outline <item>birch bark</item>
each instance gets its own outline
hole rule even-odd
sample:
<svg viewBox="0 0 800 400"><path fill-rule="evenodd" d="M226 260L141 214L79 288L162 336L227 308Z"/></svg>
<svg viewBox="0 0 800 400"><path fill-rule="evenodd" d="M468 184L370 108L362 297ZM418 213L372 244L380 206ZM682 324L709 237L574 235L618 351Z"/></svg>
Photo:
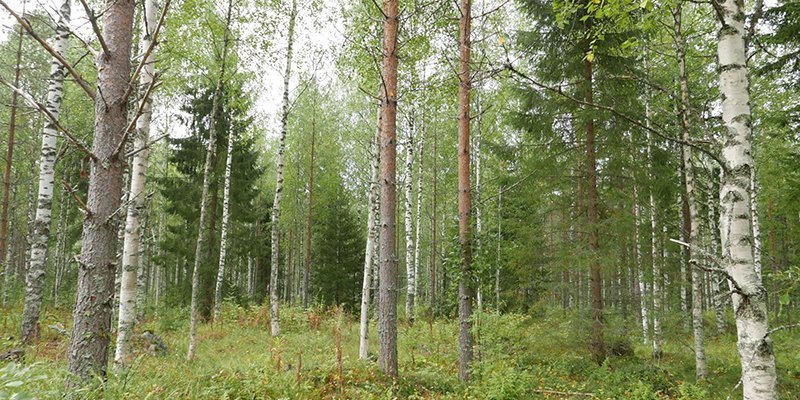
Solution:
<svg viewBox="0 0 800 400"><path fill-rule="evenodd" d="M269 291L270 299L270 322L271 334L274 338L280 334L280 330L278 302L278 279L279 251L279 227L284 176L283 176L289 108L289 87L292 63L292 56L297 0L292 0L288 29L288 40L284 81L283 101L281 117L281 128L276 169L276 186L272 212L271 237L271 258ZM308 278L304 273L303 286L303 306L307 306L307 296Z"/></svg>
<svg viewBox="0 0 800 400"><path fill-rule="evenodd" d="M122 256L122 272L120 280L117 339L114 360L115 369L120 370L125 369L130 338L132 334L136 318L136 308L137 272L141 254L142 218L146 205L145 192L149 152L147 147L152 115L152 98L147 96L142 105L142 114L137 121L134 149L140 150L133 157L129 194L130 201L128 205L124 233ZM144 3L143 33L140 49L149 49L156 26L156 8L154 0L149 0ZM154 55L151 51L144 61L140 79L140 92L145 93L155 79Z"/></svg>
<svg viewBox="0 0 800 400"><path fill-rule="evenodd" d="M754 167L752 156L752 128L744 36L745 7L740 0L715 0L722 24L718 37L719 86L722 99L722 118L726 129L722 153L725 171L720 187L722 263L735 289L732 299L737 330L737 342L742 368L742 379L743 397L747 400L773 399L778 398L775 359L769 336L769 325L767 317L767 293L756 271L753 255L752 224L750 209L751 185L751 171Z"/></svg>
<svg viewBox="0 0 800 400"><path fill-rule="evenodd" d="M24 343L31 343L39 338L39 321L45 282L45 269L47 258L52 211L53 192L55 184L55 167L58 130L52 121L47 121L43 129L39 168L38 197L30 248L31 255L26 276L26 284L22 322L22 331L21 338ZM51 62L51 71L49 79L46 108L57 119L62 105L65 68L61 63L54 59ZM59 10L59 16L53 48L61 54L66 54L69 34L70 10L70 0L65 0Z"/></svg>

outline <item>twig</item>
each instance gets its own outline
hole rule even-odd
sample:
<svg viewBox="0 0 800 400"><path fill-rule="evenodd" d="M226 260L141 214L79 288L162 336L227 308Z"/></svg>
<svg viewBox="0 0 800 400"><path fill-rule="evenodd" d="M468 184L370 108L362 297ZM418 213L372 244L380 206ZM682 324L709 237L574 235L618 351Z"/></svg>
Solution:
<svg viewBox="0 0 800 400"><path fill-rule="evenodd" d="M134 150L125 154L126 159L144 150L149 148L154 144L159 141L169 136L169 134L168 133L160 136L152 140L142 147Z"/></svg>
<svg viewBox="0 0 800 400"><path fill-rule="evenodd" d="M103 54L106 58L110 57L111 53L108 46L103 38L102 33L97 23L97 18L94 12L94 10L89 7L85 0L80 0L88 19L97 38L103 50Z"/></svg>
<svg viewBox="0 0 800 400"><path fill-rule="evenodd" d="M134 129L140 117L143 113L144 108L155 86L156 86L158 74L156 74L151 81L146 90L140 102L136 112L126 128L123 133L123 135L114 152L112 153L112 157L117 156L122 150L130 132Z"/></svg>
<svg viewBox="0 0 800 400"><path fill-rule="evenodd" d="M165 16L172 0L166 0L160 17L152 36L148 47L145 51L140 62L131 77L129 86L123 98L128 99L132 93L136 85L135 82L138 82L138 77L142 70L149 56L152 52L157 43L157 37L164 23Z"/></svg>
<svg viewBox="0 0 800 400"><path fill-rule="evenodd" d="M736 280L730 275L726 269L722 268L715 268L702 266L699 263L695 265L697 268L707 272L715 272L723 274L734 287L735 289L733 292L747 298L748 294L744 292ZM688 248L689 249L698 252L717 265L721 265L720 261L715 256L701 248L694 246L692 246L688 243L675 239L668 239L672 242Z"/></svg>
<svg viewBox="0 0 800 400"><path fill-rule="evenodd" d="M75 137L61 125L56 117L43 105L35 100L31 95L16 87L2 77L0 75L0 83L8 87L19 95L36 109L47 117L47 118L63 135L66 138L78 148L94 160L98 158L88 149L87 145L83 144L80 140Z"/></svg>
<svg viewBox="0 0 800 400"><path fill-rule="evenodd" d="M60 63L66 68L76 81L92 100L95 100L95 93L94 91L85 80L59 52L54 49L34 31L30 24L22 17L10 8L4 0L0 0L0 6L6 9L29 34L49 53Z"/></svg>
<svg viewBox="0 0 800 400"><path fill-rule="evenodd" d="M69 192L71 196L75 201L80 209L82 210L87 217L91 217L92 213L88 208L84 202L78 197L74 189L69 184L66 179L63 179L62 182L64 188Z"/></svg>

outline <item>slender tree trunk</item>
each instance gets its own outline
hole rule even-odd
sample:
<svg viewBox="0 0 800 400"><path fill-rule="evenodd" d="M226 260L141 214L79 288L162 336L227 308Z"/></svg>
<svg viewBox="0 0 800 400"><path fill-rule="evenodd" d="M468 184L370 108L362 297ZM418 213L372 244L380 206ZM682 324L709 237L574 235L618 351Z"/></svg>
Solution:
<svg viewBox="0 0 800 400"><path fill-rule="evenodd" d="M459 342L459 379L464 382L470 380L470 365L473 357L472 340L472 299L473 295L472 282L472 253L470 171L470 101L471 79L470 73L471 27L471 0L461 0L460 5L461 20L460 25L460 59L459 82L458 143L458 198L459 220L459 238L461 250L461 275L458 286Z"/></svg>
<svg viewBox="0 0 800 400"><path fill-rule="evenodd" d="M367 240L365 252L365 257L363 278L360 317L360 335L359 358L365 361L368 357L369 347L369 339L368 335L369 323L370 293L373 267L377 264L375 261L376 256L375 252L376 248L375 244L378 238L378 225L376 222L380 200L379 198L378 187L380 156L380 148L379 144L381 124L381 110L379 106L378 111L378 126L377 135L373 138L370 150L371 159L370 164L371 175L368 192L367 221Z"/></svg>
<svg viewBox="0 0 800 400"><path fill-rule="evenodd" d="M307 220L306 254L304 276L304 288L303 307L307 309L309 300L308 295L308 289L310 281L310 277L312 256L312 232L313 234L312 224L314 179L315 142L316 134L316 96L314 99L312 118L312 125L311 148L309 171L309 180L308 184L309 196Z"/></svg>
<svg viewBox="0 0 800 400"><path fill-rule="evenodd" d="M592 255L590 268L592 323L591 351L593 359L598 363L602 363L605 359L605 348L603 334L603 285L601 273L601 267L598 257L599 247L597 205L597 172L596 167L595 130L593 118L589 117L586 123L586 163L587 185L587 211L589 228L588 233L588 242ZM587 89L586 94L586 100L588 104L593 104L593 65L591 61L585 59L585 69Z"/></svg>
<svg viewBox="0 0 800 400"><path fill-rule="evenodd" d="M502 196L504 188L501 186L498 191L498 212L497 219L498 217L497 236L496 263L495 268L495 306L497 311L500 312L501 298L500 276L501 274L501 254L502 232L502 222L503 218L502 213Z"/></svg>
<svg viewBox="0 0 800 400"><path fill-rule="evenodd" d="M143 320L145 312L147 288L148 282L148 264L147 253L148 245L147 224L149 219L146 214L141 217L140 236L140 245L138 257L137 274L135 293L136 294L135 319L137 323ZM146 210L147 204L144 204L142 210Z"/></svg>
<svg viewBox="0 0 800 400"><path fill-rule="evenodd" d="M641 261L640 224L639 218L638 187L634 177L633 197L634 241L634 258L635 268L638 284L638 288L640 295L640 316L642 331L643 343L647 345L650 340L649 331L649 313L647 295L647 289L645 280L644 267Z"/></svg>
<svg viewBox="0 0 800 400"><path fill-rule="evenodd" d="M421 135L418 144L418 166L417 189L416 219L415 226L416 228L414 246L414 274L415 278L413 288L412 286L414 302L413 307L416 308L418 299L419 277L419 262L421 250L421 232L422 212L423 190L423 163L425 127L424 120L421 123Z"/></svg>
<svg viewBox="0 0 800 400"><path fill-rule="evenodd" d="M758 192L758 181L755 167L750 170L751 177L750 184L751 195L750 200L750 209L752 221L753 247L753 253L754 267L759 280L763 282L762 275L762 257L761 253L762 243L760 229L758 209L758 200L757 196Z"/></svg>
<svg viewBox="0 0 800 400"><path fill-rule="evenodd" d="M8 212L10 188L11 172L13 161L13 155L15 143L16 117L18 106L18 92L12 91L8 141L5 166L3 178L2 212L0 214L0 260L5 260L7 248L8 220ZM14 87L18 88L20 81L21 63L23 36L23 27L19 26L14 73ZM59 41L61 38L57 31L54 49L58 50ZM29 338L27 339L23 329L23 342L27 342ZM66 54L64 45L60 50L61 54ZM23 16L25 13L26 2L23 1ZM67 11L66 18L68 24L69 19L69 11ZM38 329L38 308L37 315L36 328ZM60 21L64 19L63 13L59 19ZM60 22L56 29L62 28ZM51 83L53 72L51 67ZM60 98L58 106L60 109ZM7 292L8 288L3 288Z"/></svg>
<svg viewBox="0 0 800 400"><path fill-rule="evenodd" d="M431 259L429 271L429 297L431 312L434 317L436 315L437 307L437 301L436 297L437 293L437 232L437 186L438 174L437 159L438 155L437 150L437 135L434 129L433 134L432 168L433 178L431 207L432 211L431 220Z"/></svg>
<svg viewBox="0 0 800 400"><path fill-rule="evenodd" d="M55 184L55 174L56 148L58 132L53 121L47 121L43 130L39 167L39 177L37 205L30 244L31 256L26 277L26 286L22 322L22 331L21 338L24 343L32 343L39 338L39 320L45 281L45 271L51 223L53 191ZM58 118L62 103L65 72L65 67L54 59L51 63L51 72L49 80L46 107L53 117ZM66 54L69 33L70 9L70 0L65 0L61 5L53 48L61 54ZM8 163L12 162L14 115L16 107L12 99L12 119L9 137ZM6 219L7 197L7 187L10 177L9 171L7 167L4 182L3 219ZM6 249L0 249L4 255ZM5 228L5 222L0 230ZM5 234L0 231L0 236Z"/></svg>
<svg viewBox="0 0 800 400"><path fill-rule="evenodd" d="M702 273L699 262L698 251L702 246L699 234L700 220L695 190L694 170L692 160L692 149L687 145L682 145L682 161L685 178L685 201L688 205L689 211L689 219L688 230L690 248L688 250L690 256L688 265L692 278L692 328L693 332L696 373L696 377L698 381L706 378L708 371L705 353L702 300ZM683 142L691 142L689 114L690 110L687 69L682 30L682 3L678 2L673 13L674 21L676 50L678 62L681 97L680 110L682 133Z"/></svg>
<svg viewBox="0 0 800 400"><path fill-rule="evenodd" d="M284 170L286 139L289 111L289 88L291 73L295 24L297 10L297 0L292 0L292 5L289 17L286 62L284 74L284 86L278 154L276 169L276 186L272 212L271 235L271 259L269 292L270 296L270 311L271 333L273 337L280 335L280 329L278 309L278 266L280 257L279 250L279 237L282 193L284 180L283 174ZM304 273L302 298L304 308L308 303L308 276Z"/></svg>
<svg viewBox="0 0 800 400"><path fill-rule="evenodd" d="M407 277L405 310L406 316L410 324L413 324L414 318L413 314L414 310L414 288L416 284L415 267L414 263L413 220L413 148L414 142L413 131L415 128L413 121L409 126L407 138L405 146L406 153L405 168L405 225L406 278Z"/></svg>
<svg viewBox="0 0 800 400"><path fill-rule="evenodd" d="M380 266L379 293L379 354L378 365L383 372L396 379L398 374L397 351L397 266L396 231L396 132L398 55L397 48L399 22L398 7L398 0L384 0L383 7L384 18L383 25L383 49L382 72L383 82L382 89L381 170Z"/></svg>
<svg viewBox="0 0 800 400"><path fill-rule="evenodd" d="M125 368L128 355L129 340L132 334L137 313L136 295L137 269L140 263L143 214L146 206L145 192L149 151L147 147L148 143L152 113L152 98L148 96L142 105L142 114L137 121L134 146L138 152L133 157L129 195L131 200L128 206L124 233L122 257L122 274L120 280L117 339L114 359L115 369L120 370ZM146 49L150 47L156 24L156 8L154 0L149 0L144 3L143 32L141 49ZM152 51L145 60L140 79L140 93L146 93L155 78L154 55Z"/></svg>
<svg viewBox="0 0 800 400"><path fill-rule="evenodd" d="M650 226L651 248L651 264L653 276L651 289L653 300L652 318L653 328L653 358L658 361L661 357L662 347L661 310L662 310L661 295L662 279L661 262L658 258L658 252L657 239L659 232L657 228L657 222L656 205L653 186L649 191ZM647 149L648 172L650 178L651 186L655 181L655 174L653 168L652 145L652 138L649 130L646 137L648 142ZM648 102L646 105L648 117L648 122L651 118L651 110Z"/></svg>
<svg viewBox="0 0 800 400"><path fill-rule="evenodd" d="M220 61L220 69L215 88L212 101L212 108L209 129L209 138L207 143L200 211L198 226L198 235L195 250L195 255L192 273L191 290L190 331L187 358L188 362L194 360L196 349L196 336L200 288L200 270L203 253L203 245L206 240L206 220L209 216L209 190L213 164L213 160L216 147L218 123L220 116L222 99L226 68L227 57L229 49L231 17L233 5L233 0L229 0L226 16L222 55Z"/></svg>
<svg viewBox="0 0 800 400"><path fill-rule="evenodd" d="M722 262L734 288L732 299L736 321L738 341L737 345L741 361L743 397L747 400L778 399L775 359L771 343L766 301L767 293L757 273L753 256L752 223L750 212L751 171L754 167L752 156L752 140L751 115L744 38L744 19L745 11L743 3L733 0L717 0L722 24L718 37L719 83L722 100L722 118L726 128L722 153L725 171L720 190L722 256Z"/></svg>
<svg viewBox="0 0 800 400"><path fill-rule="evenodd" d="M228 236L228 228L230 216L230 197L231 173L235 135L234 131L231 128L228 138L223 191L223 203L221 232L219 261L215 289L213 315L213 322L219 321L222 296L222 291L227 258Z"/></svg>
<svg viewBox="0 0 800 400"><path fill-rule="evenodd" d="M109 51L101 51L96 60L98 71L98 96L95 103L95 128L92 149L93 154L84 222L76 304L73 317L73 328L69 352L68 371L83 383L88 383L93 375L105 376L111 331L111 323L114 289L118 217L122 192L124 161L121 150L128 119L128 101L126 93L130 84L131 56L131 45L133 34L134 0L117 0L109 3L102 14L103 37ZM78 383L70 378L67 383L71 386Z"/></svg>

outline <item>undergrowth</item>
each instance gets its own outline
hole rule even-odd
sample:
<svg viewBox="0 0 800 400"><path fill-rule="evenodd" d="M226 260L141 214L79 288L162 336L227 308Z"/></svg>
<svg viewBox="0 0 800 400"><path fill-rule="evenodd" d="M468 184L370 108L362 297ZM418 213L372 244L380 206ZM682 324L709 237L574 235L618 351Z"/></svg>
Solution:
<svg viewBox="0 0 800 400"><path fill-rule="evenodd" d="M165 354L152 354L141 338L134 342L135 352L127 372L110 376L73 396L89 399L494 399L568 398L631 399L708 399L741 398L737 385L739 369L734 333L708 337L709 379L695 384L690 334L667 330L663 357L657 362L652 361L649 346L644 345L634 328L607 331L608 344L631 349L633 353L609 357L601 366L589 361L587 346L588 328L579 314L551 310L536 315L480 313L475 316L475 358L470 386L458 382L457 327L456 321L421 317L412 325L401 322L398 332L399 380L394 383L375 366L377 339L374 322L370 334L371 353L368 361L358 360L358 320L338 309L313 309L285 308L281 310L282 336L271 339L266 306L246 308L228 303L223 306L222 323L201 325L196 360L190 364L185 361L188 327L185 310L158 310L157 315L136 327L138 332L149 329L163 338L170 351ZM40 343L27 348L23 363L9 362L0 366L0 398L62 398L68 339L47 325L57 324L69 327L69 313L64 309L47 312ZM774 340L778 363L780 388L783 398L800 398L800 335L787 331L776 332ZM19 323L16 309L5 309L2 316L3 351L21 347L15 340Z"/></svg>

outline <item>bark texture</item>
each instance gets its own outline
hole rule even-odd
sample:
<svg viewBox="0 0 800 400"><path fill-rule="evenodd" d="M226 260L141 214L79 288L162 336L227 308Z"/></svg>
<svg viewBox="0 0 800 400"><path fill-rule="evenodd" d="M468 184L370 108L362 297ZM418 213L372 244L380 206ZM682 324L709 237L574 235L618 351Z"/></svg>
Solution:
<svg viewBox="0 0 800 400"><path fill-rule="evenodd" d="M382 71L383 82L382 95L381 165L380 250L379 287L379 353L378 364L380 369L389 376L396 378L398 374L397 345L397 285L396 214L396 134L398 49L397 45L399 21L398 0L383 0L383 48Z"/></svg>
<svg viewBox="0 0 800 400"><path fill-rule="evenodd" d="M116 0L107 2L102 15L103 37L108 49L99 53L95 63L98 68L98 94L95 104L94 138L91 151L93 155L90 172L78 273L76 302L73 319L73 327L68 357L68 371L84 383L88 383L93 375L105 376L111 332L112 307L114 303L114 284L116 261L117 230L122 192L124 162L121 151L128 120L128 99L126 95L130 83L131 65L131 46L133 34L134 0Z"/></svg>
<svg viewBox="0 0 800 400"><path fill-rule="evenodd" d="M45 270L48 252L52 211L53 194L55 183L55 166L58 131L54 123L48 120L45 124L42 134L42 141L39 165L39 175L37 204L30 244L31 255L27 271L22 323L21 339L23 343L32 343L39 338L39 321L45 282ZM53 117L58 118L62 102L65 73L65 67L53 58L49 77L46 107ZM65 0L59 10L59 18L52 48L62 54L66 54L69 32L70 10L70 0ZM6 174L4 183L8 183L10 175ZM13 140L12 134L9 134L9 143ZM8 199L4 196L4 209Z"/></svg>
<svg viewBox="0 0 800 400"><path fill-rule="evenodd" d="M378 128L370 149L371 157L370 168L371 174L368 197L367 218L367 236L362 287L359 335L360 339L359 350L359 358L365 361L368 357L369 347L369 339L368 335L369 325L370 294L372 281L372 271L377 264L376 257L378 234L379 205L380 201L378 192L380 159L380 148L379 144L381 124L381 109L378 108Z"/></svg>
<svg viewBox="0 0 800 400"><path fill-rule="evenodd" d="M472 310L473 286L472 265L471 199L470 178L470 103L471 77L470 73L471 27L471 0L461 0L460 5L461 20L460 25L460 60L459 83L458 142L458 199L459 221L459 237L461 256L461 272L458 288L459 346L459 379L464 382L470 380L470 366L473 357L472 340Z"/></svg>
<svg viewBox="0 0 800 400"><path fill-rule="evenodd" d="M144 216L146 205L145 192L149 151L147 147L149 136L152 113L152 98L148 96L143 98L142 113L137 122L134 143L134 148L139 151L133 156L129 194L122 253L122 271L120 283L117 339L114 360L115 368L120 369L125 367L129 344L137 314L137 273L141 262L140 257L143 253L142 240L144 236L142 220ZM156 9L154 0L149 0L144 3L143 33L140 49L150 48L156 26ZM155 78L154 55L151 51L144 60L140 80L140 93L147 93Z"/></svg>
<svg viewBox="0 0 800 400"><path fill-rule="evenodd" d="M290 104L289 103L289 87L292 63L292 56L297 0L292 0L288 29L288 40L285 71L284 72L284 82L283 101L281 117L281 128L276 169L276 186L271 219L271 256L269 288L270 306L270 321L271 335L277 337L280 333L280 328L278 308L278 268L280 256L279 251L279 228L284 177L283 173L285 160L286 137ZM308 300L308 275L304 272L302 298L303 306L307 308Z"/></svg>
<svg viewBox="0 0 800 400"><path fill-rule="evenodd" d="M722 263L735 289L732 299L737 331L738 349L742 367L742 386L744 400L774 399L778 397L774 354L769 336L769 326L767 316L767 293L756 271L753 256L752 223L750 209L751 170L755 167L752 155L752 127L748 85L744 36L745 9L742 2L735 0L715 0L720 12L722 25L718 35L719 84L722 100L722 118L726 129L722 153L725 171L720 190L720 233L722 245Z"/></svg>
<svg viewBox="0 0 800 400"><path fill-rule="evenodd" d="M227 259L228 235L228 228L230 216L230 196L231 176L234 142L235 139L232 130L229 135L227 148L225 169L223 193L223 208L220 245L220 252L218 268L216 280L213 313L213 322L219 321L220 312L222 297L222 291Z"/></svg>

